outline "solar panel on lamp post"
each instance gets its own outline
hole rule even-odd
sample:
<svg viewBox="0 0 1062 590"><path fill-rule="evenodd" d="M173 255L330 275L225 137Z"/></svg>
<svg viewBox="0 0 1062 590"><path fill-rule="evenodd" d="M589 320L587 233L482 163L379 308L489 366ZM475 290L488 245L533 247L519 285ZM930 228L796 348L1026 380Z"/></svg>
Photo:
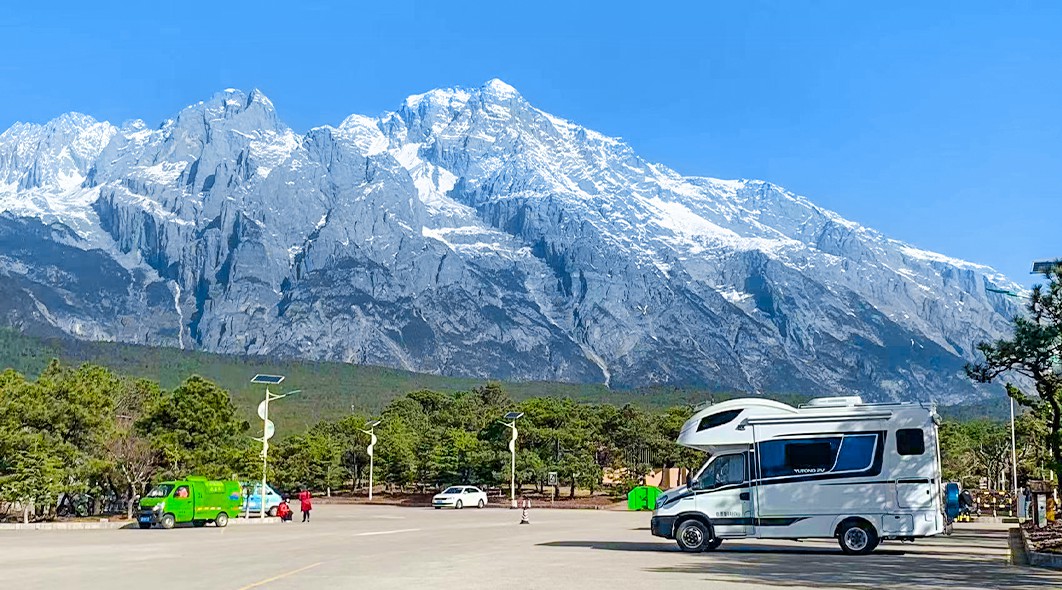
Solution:
<svg viewBox="0 0 1062 590"><path fill-rule="evenodd" d="M1045 274L1056 266L1062 264L1062 259L1055 259L1057 260L1037 261L1033 263L1031 274Z"/></svg>
<svg viewBox="0 0 1062 590"><path fill-rule="evenodd" d="M370 436L370 441L366 449L368 455L370 460L368 495L368 501L372 502L374 482L374 447L377 442L377 438L374 432L374 428L381 423L381 420L369 420L365 426L369 430L361 430Z"/></svg>
<svg viewBox="0 0 1062 590"><path fill-rule="evenodd" d="M300 392L302 390L295 390L282 394L275 394L269 391L268 385L278 385L284 381L285 377L280 375L257 374L251 379L252 383L266 385L265 399L259 404L258 415L263 421L263 435L261 439L263 445L261 453L263 466L260 494L260 517L264 518L266 514L266 501L265 503L267 480L267 458L269 445L268 440L275 434L275 426L269 418L269 402L277 400Z"/></svg>
<svg viewBox="0 0 1062 590"><path fill-rule="evenodd" d="M508 412L503 418L508 422L499 422L511 429L511 438L508 446L511 454L510 492L511 508L516 509L517 505L515 497L515 471L516 449L516 444L518 433L516 426L516 420L523 416L523 412L514 412Z"/></svg>

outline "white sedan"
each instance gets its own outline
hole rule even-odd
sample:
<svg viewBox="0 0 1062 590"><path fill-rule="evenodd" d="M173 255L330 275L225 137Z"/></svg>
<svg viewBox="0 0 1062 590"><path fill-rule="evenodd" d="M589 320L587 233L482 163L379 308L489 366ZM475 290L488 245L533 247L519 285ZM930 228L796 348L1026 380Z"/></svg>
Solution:
<svg viewBox="0 0 1062 590"><path fill-rule="evenodd" d="M432 504L435 509L440 509L444 507L452 507L456 509L461 509L467 506L475 506L479 508L485 507L487 503L487 496L485 492L474 486L451 486L433 497Z"/></svg>

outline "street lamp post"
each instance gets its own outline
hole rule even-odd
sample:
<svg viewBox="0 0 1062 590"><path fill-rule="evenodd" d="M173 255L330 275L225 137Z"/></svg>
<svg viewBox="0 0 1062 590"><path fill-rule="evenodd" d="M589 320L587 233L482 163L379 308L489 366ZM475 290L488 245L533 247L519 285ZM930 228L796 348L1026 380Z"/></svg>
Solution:
<svg viewBox="0 0 1062 590"><path fill-rule="evenodd" d="M269 446L268 440L275 434L275 425L269 418L269 402L301 392L296 390L283 394L275 394L269 391L268 385L278 385L284 381L285 376L275 375L256 374L250 382L258 384L266 384L265 398L259 405L257 413L263 421L263 435L260 440L263 444L261 454L263 466L260 494L260 517L264 518L266 514L266 501L265 503L267 480L267 458Z"/></svg>
<svg viewBox="0 0 1062 590"><path fill-rule="evenodd" d="M1016 449L1015 419L1014 408L1014 399L1010 397L1010 416L1011 438L1012 477L1012 491L1014 495L1014 516L1018 516L1018 508L1020 501L1018 497L1017 476Z"/></svg>
<svg viewBox="0 0 1062 590"><path fill-rule="evenodd" d="M509 412L503 418L508 422L499 422L511 429L511 438L508 445L511 455L510 490L510 494L511 508L517 508L517 503L515 497L515 474L516 452L516 443L518 435L518 431L516 427L516 420L525 415L521 412Z"/></svg>
<svg viewBox="0 0 1062 590"><path fill-rule="evenodd" d="M377 442L377 438L374 432L374 428L382 422L379 420L371 420L364 425L369 429L361 431L370 436L370 442L367 447L366 451L370 459L369 474L368 501L372 502L374 482L373 474L374 466L374 447Z"/></svg>
<svg viewBox="0 0 1062 590"><path fill-rule="evenodd" d="M1017 510L1019 502L1018 498L1017 481L1016 446L1015 423L1014 402L1014 398L1009 398L1010 404L1011 457L1012 459L1012 491L1014 495L1014 514L1017 515ZM986 291L1018 299L1026 297L1009 289L1003 289L990 287L986 287Z"/></svg>

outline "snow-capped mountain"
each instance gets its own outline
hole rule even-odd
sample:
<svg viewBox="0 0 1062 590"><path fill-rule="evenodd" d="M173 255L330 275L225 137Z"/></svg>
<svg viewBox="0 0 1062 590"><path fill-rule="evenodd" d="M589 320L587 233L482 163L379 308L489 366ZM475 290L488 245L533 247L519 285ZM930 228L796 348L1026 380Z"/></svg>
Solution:
<svg viewBox="0 0 1062 590"><path fill-rule="evenodd" d="M394 366L417 371L500 378L604 382L617 386L667 383L752 392L858 393L869 397L952 400L977 392L960 372L978 342L1005 334L1014 304L985 287L1015 288L990 268L928 252L883 236L767 182L687 177L641 158L624 143L536 109L509 85L494 79L479 88L435 90L408 98L398 109L375 118L358 115L299 135L284 125L263 93L228 90L188 107L153 130L138 120L120 128L72 113L44 125L18 124L0 135L0 312L6 322L30 331L236 353L269 354Z"/></svg>

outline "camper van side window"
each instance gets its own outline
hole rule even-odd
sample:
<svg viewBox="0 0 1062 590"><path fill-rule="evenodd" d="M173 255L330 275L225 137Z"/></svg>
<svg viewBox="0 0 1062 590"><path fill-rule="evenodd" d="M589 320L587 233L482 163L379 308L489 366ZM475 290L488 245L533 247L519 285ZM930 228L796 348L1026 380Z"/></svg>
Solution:
<svg viewBox="0 0 1062 590"><path fill-rule="evenodd" d="M910 455L921 455L925 453L925 445L924 434L921 429L899 429L897 432L897 451L899 455L907 456Z"/></svg>
<svg viewBox="0 0 1062 590"><path fill-rule="evenodd" d="M840 472L861 471L869 469L873 464L878 438L878 434L845 435L833 471Z"/></svg>
<svg viewBox="0 0 1062 590"><path fill-rule="evenodd" d="M774 440L761 443L759 447L761 476L767 478L807 475L827 472L831 470L836 460L841 441L841 437L824 437L820 438L785 440Z"/></svg>
<svg viewBox="0 0 1062 590"><path fill-rule="evenodd" d="M726 424L734 420L743 410L737 409L739 410L732 410L710 415L703 418L698 426L698 432Z"/></svg>

